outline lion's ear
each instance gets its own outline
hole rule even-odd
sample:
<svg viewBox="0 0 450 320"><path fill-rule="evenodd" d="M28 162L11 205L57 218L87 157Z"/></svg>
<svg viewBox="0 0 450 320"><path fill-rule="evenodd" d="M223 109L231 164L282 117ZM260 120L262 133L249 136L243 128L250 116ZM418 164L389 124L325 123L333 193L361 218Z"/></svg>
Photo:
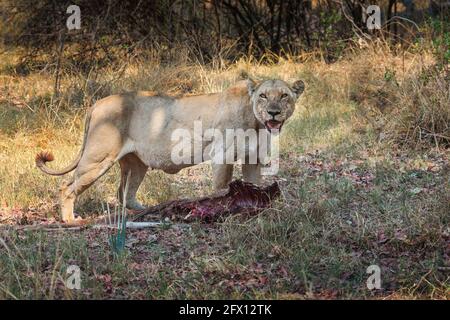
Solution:
<svg viewBox="0 0 450 320"><path fill-rule="evenodd" d="M293 83L292 88L293 92L296 94L297 98L302 94L305 88L305 85L303 81L302 80L298 80Z"/></svg>
<svg viewBox="0 0 450 320"><path fill-rule="evenodd" d="M250 97L252 96L256 88L256 84L253 80L249 78L248 80L247 78L247 85L248 93Z"/></svg>
<svg viewBox="0 0 450 320"><path fill-rule="evenodd" d="M251 79L251 78L248 73L248 72L242 69L239 72L237 80L244 80Z"/></svg>

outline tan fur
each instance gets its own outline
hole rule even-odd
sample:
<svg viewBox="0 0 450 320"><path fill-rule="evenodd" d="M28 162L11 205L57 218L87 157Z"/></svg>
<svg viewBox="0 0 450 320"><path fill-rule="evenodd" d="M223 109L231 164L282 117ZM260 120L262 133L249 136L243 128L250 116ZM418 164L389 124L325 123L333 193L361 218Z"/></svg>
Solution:
<svg viewBox="0 0 450 320"><path fill-rule="evenodd" d="M62 219L68 223L74 220L73 210L75 199L109 169L115 162L119 162L121 167L121 185L118 196L123 200L122 190L128 175L129 177L126 204L130 209L143 209L142 205L137 202L135 196L148 168L162 170L168 173L176 173L190 164L174 164L171 159L171 151L176 142L171 140L172 131L182 128L193 132L194 120L202 121L203 130L214 127L225 133L225 129L255 129L264 128L264 108L257 96L262 90L277 99L271 106L278 105L282 111L276 119L284 122L292 114L298 95L294 88L279 80L263 82L257 86L249 79L238 83L221 93L175 98L157 94L153 92L140 92L109 96L99 101L92 107L87 116L84 141L79 157L68 167L59 171L46 167L45 162L53 160L51 153L41 153L36 156L36 165L44 172L54 175L61 175L75 169L73 178L62 184L60 191ZM219 189L226 188L232 177L233 164L213 165L214 188ZM244 179L257 184L260 179L259 164L243 164ZM278 98L281 91L289 93L290 98L282 103ZM204 144L204 148L211 148L213 141Z"/></svg>

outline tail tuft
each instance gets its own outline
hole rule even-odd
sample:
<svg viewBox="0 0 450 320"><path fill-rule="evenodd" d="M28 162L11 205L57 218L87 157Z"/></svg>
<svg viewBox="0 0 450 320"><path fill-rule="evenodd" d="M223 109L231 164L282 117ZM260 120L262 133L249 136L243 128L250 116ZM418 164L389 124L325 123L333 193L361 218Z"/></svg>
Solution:
<svg viewBox="0 0 450 320"><path fill-rule="evenodd" d="M39 167L43 166L46 162L50 162L54 160L54 157L52 153L48 151L41 151L36 155L35 160L36 165Z"/></svg>

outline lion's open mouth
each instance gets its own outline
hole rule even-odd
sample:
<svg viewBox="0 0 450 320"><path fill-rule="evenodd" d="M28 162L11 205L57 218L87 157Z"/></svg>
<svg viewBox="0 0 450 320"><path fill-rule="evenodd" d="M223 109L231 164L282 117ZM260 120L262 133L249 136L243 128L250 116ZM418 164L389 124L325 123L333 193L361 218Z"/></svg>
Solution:
<svg viewBox="0 0 450 320"><path fill-rule="evenodd" d="M283 122L275 120L269 120L265 122L265 126L268 131L271 132L275 130L281 131L281 128L283 124Z"/></svg>

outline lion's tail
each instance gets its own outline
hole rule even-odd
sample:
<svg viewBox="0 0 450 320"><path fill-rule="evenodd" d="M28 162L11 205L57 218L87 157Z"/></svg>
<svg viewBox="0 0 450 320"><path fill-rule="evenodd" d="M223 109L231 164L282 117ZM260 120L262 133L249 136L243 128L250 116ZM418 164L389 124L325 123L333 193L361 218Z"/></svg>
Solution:
<svg viewBox="0 0 450 320"><path fill-rule="evenodd" d="M83 144L77 158L73 160L71 164L70 164L65 168L58 170L52 169L46 166L46 163L54 160L54 157L52 153L47 151L42 151L37 154L35 158L35 162L37 167L42 171L47 174L55 176L60 176L72 171L76 168L81 158L84 151L85 147L90 120L91 113L88 111L85 121L84 135L83 140Z"/></svg>

